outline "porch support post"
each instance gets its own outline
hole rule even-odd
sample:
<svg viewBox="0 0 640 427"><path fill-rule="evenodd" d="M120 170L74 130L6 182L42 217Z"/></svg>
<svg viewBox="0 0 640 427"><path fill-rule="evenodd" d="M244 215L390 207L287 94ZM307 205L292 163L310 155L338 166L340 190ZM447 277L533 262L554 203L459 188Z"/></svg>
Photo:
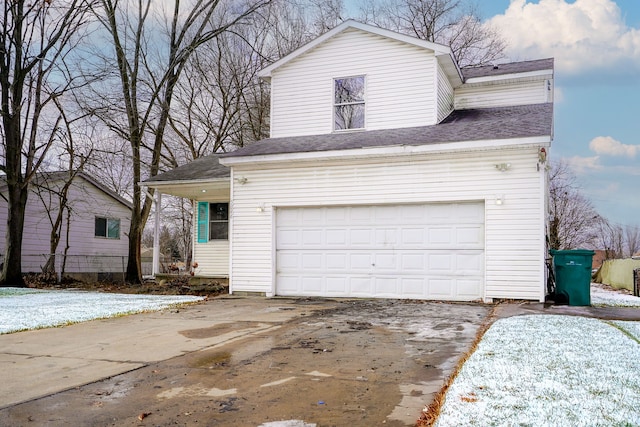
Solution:
<svg viewBox="0 0 640 427"><path fill-rule="evenodd" d="M155 279L155 277L159 271L159 266L160 244L159 240L160 230L160 223L161 201L162 199L160 191L156 189L155 197L156 197L154 232L153 256L152 265L152 275Z"/></svg>

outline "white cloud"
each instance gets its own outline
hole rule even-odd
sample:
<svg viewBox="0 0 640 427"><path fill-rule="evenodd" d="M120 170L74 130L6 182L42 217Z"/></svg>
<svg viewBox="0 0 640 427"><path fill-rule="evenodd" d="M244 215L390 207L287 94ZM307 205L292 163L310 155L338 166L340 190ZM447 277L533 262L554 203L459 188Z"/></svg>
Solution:
<svg viewBox="0 0 640 427"><path fill-rule="evenodd" d="M572 2L565 0L541 0L537 3L529 3L525 0L512 0L504 14L495 16L489 21L507 39L509 46L507 54L513 59L534 59L546 57L555 57L557 69L566 74L577 74L603 68L623 68L627 71L640 70L640 28L630 28L625 24L620 9L613 0L576 0Z"/></svg>
<svg viewBox="0 0 640 427"><path fill-rule="evenodd" d="M581 175L591 171L597 170L601 170L603 168L599 160L599 156L589 157L573 156L573 157L565 159L571 168L577 175Z"/></svg>
<svg viewBox="0 0 640 427"><path fill-rule="evenodd" d="M640 145L630 145L622 143L609 136L599 136L590 141L589 148L598 155L620 156L633 158L638 153L640 153Z"/></svg>

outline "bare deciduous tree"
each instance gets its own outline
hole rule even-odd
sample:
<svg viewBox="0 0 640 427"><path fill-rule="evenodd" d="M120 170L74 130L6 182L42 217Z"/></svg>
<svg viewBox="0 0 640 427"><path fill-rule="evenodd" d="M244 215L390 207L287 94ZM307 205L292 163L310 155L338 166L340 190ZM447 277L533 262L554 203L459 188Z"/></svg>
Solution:
<svg viewBox="0 0 640 427"><path fill-rule="evenodd" d="M624 235L626 254L629 258L633 256L640 250L640 227L627 224L624 229Z"/></svg>
<svg viewBox="0 0 640 427"><path fill-rule="evenodd" d="M41 136L41 120L51 102L70 89L73 84L63 63L82 27L87 9L87 0L38 1L6 0L2 2L0 20L0 70L2 154L3 159L0 170L5 173L8 195L8 213L5 258L0 278L0 286L24 286L21 264L24 218L30 183L46 158L47 153L54 143L54 138Z"/></svg>
<svg viewBox="0 0 640 427"><path fill-rule="evenodd" d="M554 249L573 249L592 246L600 234L600 230L606 221L597 213L590 200L586 198L577 184L575 176L565 162L551 162L551 168L549 178L550 187L549 192L550 223L549 228L549 248Z"/></svg>
<svg viewBox="0 0 640 427"><path fill-rule="evenodd" d="M468 1L458 0L380 0L376 2L365 1L361 7L361 20L425 40L445 45L450 47L456 60L461 67L470 66L477 66L490 64L504 57L505 42L499 33L493 28L482 22L474 5Z"/></svg>
<svg viewBox="0 0 640 427"><path fill-rule="evenodd" d="M205 43L219 36L269 2L269 0L258 0L247 5L233 4L225 10L226 3L215 0L193 0L186 5L176 0L165 9L166 3L161 4L159 9L154 9L158 4L148 0L133 0L121 2L114 0L99 0L99 6L93 10L104 31L108 34L111 53L103 56L106 69L113 63L117 64L116 79L120 87L120 96L114 98L112 87L107 86L108 93L99 93L100 99L108 102L98 105L93 104L92 109L116 135L129 142L131 153L133 210L129 235L129 254L127 266L126 281L138 284L141 280L140 247L142 231L151 208L152 200L142 194L140 184L144 175L154 176L159 172L165 136L177 84L191 56ZM219 21L214 19L221 16L225 18Z"/></svg>

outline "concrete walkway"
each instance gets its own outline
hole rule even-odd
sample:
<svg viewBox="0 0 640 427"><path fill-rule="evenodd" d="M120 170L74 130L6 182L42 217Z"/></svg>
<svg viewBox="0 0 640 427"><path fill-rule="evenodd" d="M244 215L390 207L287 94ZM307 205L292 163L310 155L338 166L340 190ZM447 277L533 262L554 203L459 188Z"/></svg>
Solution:
<svg viewBox="0 0 640 427"><path fill-rule="evenodd" d="M599 307L558 305L526 302L518 304L514 303L506 303L497 305L494 314L497 317L509 317L517 315L534 314L559 315L577 316L595 318L607 320L640 321L640 308L634 307Z"/></svg>
<svg viewBox="0 0 640 427"><path fill-rule="evenodd" d="M3 385L0 389L0 409L130 371L151 363L207 348L212 348L277 328L284 322L326 307L322 304L307 305L295 304L290 300L273 300L227 297L184 308L81 323L59 328L52 328L0 335L0 370L3 374ZM241 329L235 328L234 324L244 325Z"/></svg>

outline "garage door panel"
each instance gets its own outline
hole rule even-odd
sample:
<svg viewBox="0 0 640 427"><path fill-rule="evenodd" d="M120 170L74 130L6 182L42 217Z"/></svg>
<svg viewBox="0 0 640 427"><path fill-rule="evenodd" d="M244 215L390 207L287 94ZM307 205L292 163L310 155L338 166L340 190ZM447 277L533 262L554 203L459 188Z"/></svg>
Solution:
<svg viewBox="0 0 640 427"><path fill-rule="evenodd" d="M374 230L371 230L371 228L356 228L351 230L349 234L350 238L350 244L353 246L364 246L369 247L373 244L374 238Z"/></svg>
<svg viewBox="0 0 640 427"><path fill-rule="evenodd" d="M301 237L299 229L280 228L277 233L277 240L280 248L295 248L299 247L300 243L299 237Z"/></svg>
<svg viewBox="0 0 640 427"><path fill-rule="evenodd" d="M344 296L348 295L347 279L346 276L335 277L331 276L325 279L326 285L326 291L327 295L332 296Z"/></svg>
<svg viewBox="0 0 640 427"><path fill-rule="evenodd" d="M347 261L346 254L338 252L339 253L332 253L326 253L326 267L328 271L333 272L337 271L342 273L346 272L347 265Z"/></svg>
<svg viewBox="0 0 640 427"><path fill-rule="evenodd" d="M428 289L429 295L432 295L437 298L444 299L452 299L454 296L453 287L454 289L454 280L450 278L428 278Z"/></svg>
<svg viewBox="0 0 640 427"><path fill-rule="evenodd" d="M426 287L426 282L425 278L407 278L403 277L400 281L400 294L409 298L417 298L419 299L426 298L428 294Z"/></svg>
<svg viewBox="0 0 640 427"><path fill-rule="evenodd" d="M319 270L323 269L323 253L303 253L302 256L302 268L306 270L312 269Z"/></svg>
<svg viewBox="0 0 640 427"><path fill-rule="evenodd" d="M476 293L478 288L481 284L480 280L473 280L457 279L457 285L456 290L458 295L463 297L466 296L470 298L475 298Z"/></svg>
<svg viewBox="0 0 640 427"><path fill-rule="evenodd" d="M376 252L374 255L373 267L376 269L382 269L391 270L394 272L398 270L398 258L394 253L390 252Z"/></svg>
<svg viewBox="0 0 640 427"><path fill-rule="evenodd" d="M276 229L276 295L379 297L432 299L476 299L481 297L484 280L484 204L474 204L427 204L423 205L334 207L278 209Z"/></svg>
<svg viewBox="0 0 640 427"><path fill-rule="evenodd" d="M347 246L348 240L348 231L344 228L339 229L337 228L331 228L326 230L326 241L327 245L342 247Z"/></svg>
<svg viewBox="0 0 640 427"><path fill-rule="evenodd" d="M349 293L354 296L363 297L373 296L373 278L366 276L351 276L349 282Z"/></svg>
<svg viewBox="0 0 640 427"><path fill-rule="evenodd" d="M400 255L400 266L401 270L408 272L412 272L423 273L426 269L425 254L420 251L414 251L412 252L405 252Z"/></svg>
<svg viewBox="0 0 640 427"><path fill-rule="evenodd" d="M483 244L484 238L484 234L481 226L468 226L466 227L460 226L456 228L456 243L459 245L472 245L470 246L481 248Z"/></svg>
<svg viewBox="0 0 640 427"><path fill-rule="evenodd" d="M402 238L400 244L404 246L405 245L423 246L425 243L425 231L423 227L409 226L411 227L402 228L401 233Z"/></svg>
<svg viewBox="0 0 640 427"><path fill-rule="evenodd" d="M399 279L396 277L377 277L374 281L375 289L374 296L381 297L393 297L399 295Z"/></svg>
<svg viewBox="0 0 640 427"><path fill-rule="evenodd" d="M450 253L442 252L436 253L429 253L427 256L427 264L425 267L425 274L428 272L434 272L437 274L453 274L455 267L455 255Z"/></svg>
<svg viewBox="0 0 640 427"><path fill-rule="evenodd" d="M356 271L361 270L367 271L371 270L373 263L373 255L370 253L366 253L358 252L356 253L352 253L348 255L349 265L350 269Z"/></svg>
<svg viewBox="0 0 640 427"><path fill-rule="evenodd" d="M277 254L277 265L279 270L299 270L300 264L300 254L296 252L289 252L279 251Z"/></svg>
<svg viewBox="0 0 640 427"><path fill-rule="evenodd" d="M481 275L483 271L484 261L484 255L480 252L463 252L455 254L456 262L456 269L459 274L472 275Z"/></svg>

